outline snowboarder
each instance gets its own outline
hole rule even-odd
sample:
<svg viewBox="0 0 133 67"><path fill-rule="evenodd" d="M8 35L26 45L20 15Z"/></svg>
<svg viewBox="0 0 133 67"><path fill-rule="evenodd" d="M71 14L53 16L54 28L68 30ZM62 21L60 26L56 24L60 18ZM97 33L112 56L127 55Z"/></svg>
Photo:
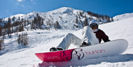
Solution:
<svg viewBox="0 0 133 67"><path fill-rule="evenodd" d="M50 48L50 51L55 51L68 49L71 43L72 44L73 44L77 46L82 47L86 46L95 45L101 42L102 38L104 41L105 42L110 41L108 37L102 30L98 29L98 24L94 23L91 23L93 24L89 24L91 25L89 26L84 27L82 34L83 32L83 38L81 38L81 39L74 35L75 34L69 33L68 33L61 43L60 42L59 47L58 45L56 49L55 47Z"/></svg>
<svg viewBox="0 0 133 67"><path fill-rule="evenodd" d="M68 33L64 39L62 41L57 47L58 48L54 47L50 48L50 51L55 51L68 49L71 43L72 44L73 44L79 47L82 46L94 45L99 43L98 40L92 30L89 26L88 26L84 27L84 28L82 32L82 36L83 36L81 39L73 34L72 33ZM86 44L85 45L85 43L86 43Z"/></svg>

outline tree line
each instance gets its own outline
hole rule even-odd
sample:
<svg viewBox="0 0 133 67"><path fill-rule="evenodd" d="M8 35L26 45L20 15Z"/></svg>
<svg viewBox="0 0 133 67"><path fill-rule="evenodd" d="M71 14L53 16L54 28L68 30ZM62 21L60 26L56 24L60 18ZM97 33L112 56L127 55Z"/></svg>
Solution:
<svg viewBox="0 0 133 67"><path fill-rule="evenodd" d="M101 15L96 13L90 12L92 11L87 11L88 14L92 16L94 16L102 20L99 21L106 20L106 22L110 22L113 21L113 18L109 17L111 16L105 15Z"/></svg>

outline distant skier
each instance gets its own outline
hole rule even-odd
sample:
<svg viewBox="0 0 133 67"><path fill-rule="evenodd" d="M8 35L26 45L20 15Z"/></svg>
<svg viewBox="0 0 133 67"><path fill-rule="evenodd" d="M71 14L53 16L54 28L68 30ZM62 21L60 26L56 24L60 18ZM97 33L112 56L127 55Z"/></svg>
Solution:
<svg viewBox="0 0 133 67"><path fill-rule="evenodd" d="M68 33L61 43L60 42L59 47L58 45L56 49L55 47L50 48L50 51L55 51L68 49L71 43L72 44L73 44L77 46L82 47L86 46L95 45L102 42L100 41L103 40L104 40L104 42L110 41L108 37L102 30L98 29L98 24L94 23L91 23L93 24L89 24L91 25L89 26L84 27L82 34L83 33L82 37L83 36L83 38L81 38L81 39L76 36L73 34L72 33Z"/></svg>

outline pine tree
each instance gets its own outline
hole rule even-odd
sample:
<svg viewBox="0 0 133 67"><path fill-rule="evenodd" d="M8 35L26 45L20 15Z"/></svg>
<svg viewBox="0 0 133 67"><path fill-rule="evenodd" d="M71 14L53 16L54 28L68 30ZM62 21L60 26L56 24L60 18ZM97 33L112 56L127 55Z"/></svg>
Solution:
<svg viewBox="0 0 133 67"><path fill-rule="evenodd" d="M43 24L43 18L38 15L40 14L37 14L35 18L34 16L34 20L33 20L31 25L31 29L42 29L42 27L41 27Z"/></svg>
<svg viewBox="0 0 133 67"><path fill-rule="evenodd" d="M2 36L2 27L0 25L0 36Z"/></svg>
<svg viewBox="0 0 133 67"><path fill-rule="evenodd" d="M58 21L56 21L54 25L55 30L56 29L60 29L61 27Z"/></svg>
<svg viewBox="0 0 133 67"><path fill-rule="evenodd" d="M13 16L12 21L15 21L16 17L14 17Z"/></svg>
<svg viewBox="0 0 133 67"><path fill-rule="evenodd" d="M75 24L76 23L80 22L78 21L78 17L76 16Z"/></svg>
<svg viewBox="0 0 133 67"><path fill-rule="evenodd" d="M0 39L0 50L4 49L4 39Z"/></svg>
<svg viewBox="0 0 133 67"><path fill-rule="evenodd" d="M86 16L85 17L84 26L88 26L88 20Z"/></svg>
<svg viewBox="0 0 133 67"><path fill-rule="evenodd" d="M17 40L19 45L21 46L19 47L26 47L28 44L28 34L26 33L19 35Z"/></svg>
<svg viewBox="0 0 133 67"><path fill-rule="evenodd" d="M0 17L0 24L3 20L2 17L1 19Z"/></svg>
<svg viewBox="0 0 133 67"><path fill-rule="evenodd" d="M7 33L10 38L11 38L11 20L12 19L8 18L8 22L6 26L7 26Z"/></svg>

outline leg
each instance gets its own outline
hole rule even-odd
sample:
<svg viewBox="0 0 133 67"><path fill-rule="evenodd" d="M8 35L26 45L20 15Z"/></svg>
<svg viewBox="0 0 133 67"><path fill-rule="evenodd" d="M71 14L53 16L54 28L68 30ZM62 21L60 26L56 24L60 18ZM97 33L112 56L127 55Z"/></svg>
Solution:
<svg viewBox="0 0 133 67"><path fill-rule="evenodd" d="M68 34L59 45L58 47L60 47L64 49L68 49L71 43L72 44L79 46L82 44L82 40L76 36L71 33L68 33Z"/></svg>
<svg viewBox="0 0 133 67"><path fill-rule="evenodd" d="M83 41L87 43L90 43L92 45L98 44L99 43L98 39L97 39L95 34L93 32L91 28L87 26L88 27L84 27L84 31L82 32L84 32L83 37Z"/></svg>

